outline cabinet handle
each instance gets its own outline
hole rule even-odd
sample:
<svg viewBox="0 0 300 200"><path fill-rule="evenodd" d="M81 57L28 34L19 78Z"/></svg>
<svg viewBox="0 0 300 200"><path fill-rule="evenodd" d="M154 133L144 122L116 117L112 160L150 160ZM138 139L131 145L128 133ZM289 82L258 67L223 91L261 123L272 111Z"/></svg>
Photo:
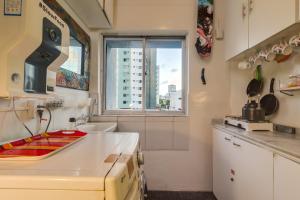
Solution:
<svg viewBox="0 0 300 200"><path fill-rule="evenodd" d="M231 169L230 171L231 175L233 175L234 177L235 173L235 170Z"/></svg>
<svg viewBox="0 0 300 200"><path fill-rule="evenodd" d="M247 9L245 4L243 2L242 9L242 15L243 19L246 17L247 13L246 14L246 9Z"/></svg>
<svg viewBox="0 0 300 200"><path fill-rule="evenodd" d="M231 139L226 137L224 139L227 141L231 141Z"/></svg>
<svg viewBox="0 0 300 200"><path fill-rule="evenodd" d="M249 3L249 13L251 13L253 11L254 7L254 0L250 0Z"/></svg>
<svg viewBox="0 0 300 200"><path fill-rule="evenodd" d="M241 147L241 145L234 142L233 145L239 147Z"/></svg>
<svg viewBox="0 0 300 200"><path fill-rule="evenodd" d="M234 178L230 178L230 181L233 182L234 182Z"/></svg>

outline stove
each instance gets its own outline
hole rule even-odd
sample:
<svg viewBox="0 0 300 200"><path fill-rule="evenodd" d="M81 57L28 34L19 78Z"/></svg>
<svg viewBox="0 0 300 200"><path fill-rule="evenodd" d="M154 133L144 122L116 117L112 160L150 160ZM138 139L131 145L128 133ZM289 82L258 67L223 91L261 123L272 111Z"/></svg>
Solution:
<svg viewBox="0 0 300 200"><path fill-rule="evenodd" d="M239 116L226 116L224 119L224 123L238 128L243 129L247 131L273 131L273 125L270 121L266 121L268 120L254 122L243 119Z"/></svg>

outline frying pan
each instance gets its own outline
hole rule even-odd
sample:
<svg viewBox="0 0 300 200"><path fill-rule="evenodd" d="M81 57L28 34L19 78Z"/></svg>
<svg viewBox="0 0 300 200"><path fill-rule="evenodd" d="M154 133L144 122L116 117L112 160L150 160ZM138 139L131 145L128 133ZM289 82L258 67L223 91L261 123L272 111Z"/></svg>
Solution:
<svg viewBox="0 0 300 200"><path fill-rule="evenodd" d="M261 75L261 67L260 65L256 67L256 78L252 79L249 83L247 87L247 94L250 98L251 97L258 95L260 93L261 93L263 87L263 83Z"/></svg>
<svg viewBox="0 0 300 200"><path fill-rule="evenodd" d="M275 78L273 78L271 79L270 88L270 93L264 96L260 101L261 106L265 111L265 115L268 116L273 114L276 113L279 107L279 102L275 95L274 94L274 86Z"/></svg>

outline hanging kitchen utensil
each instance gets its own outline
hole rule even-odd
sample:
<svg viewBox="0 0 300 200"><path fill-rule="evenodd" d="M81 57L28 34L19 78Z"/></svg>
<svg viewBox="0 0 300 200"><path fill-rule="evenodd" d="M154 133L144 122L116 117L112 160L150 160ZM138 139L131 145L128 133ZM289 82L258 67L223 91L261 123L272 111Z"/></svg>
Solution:
<svg viewBox="0 0 300 200"><path fill-rule="evenodd" d="M198 7L197 28L197 40L195 46L199 55L203 57L209 57L211 53L212 49L213 41L213 0L198 0Z"/></svg>
<svg viewBox="0 0 300 200"><path fill-rule="evenodd" d="M265 115L268 116L273 114L276 113L279 107L279 102L275 95L274 94L274 86L275 78L273 78L271 79L270 88L270 93L264 96L260 101L261 106L265 111Z"/></svg>
<svg viewBox="0 0 300 200"><path fill-rule="evenodd" d="M261 93L263 86L263 82L261 74L261 67L260 65L256 67L256 77L250 81L247 87L247 94L250 98L251 97L255 96Z"/></svg>
<svg viewBox="0 0 300 200"><path fill-rule="evenodd" d="M206 85L205 71L205 68L202 68L201 72L201 76L202 84L205 85Z"/></svg>

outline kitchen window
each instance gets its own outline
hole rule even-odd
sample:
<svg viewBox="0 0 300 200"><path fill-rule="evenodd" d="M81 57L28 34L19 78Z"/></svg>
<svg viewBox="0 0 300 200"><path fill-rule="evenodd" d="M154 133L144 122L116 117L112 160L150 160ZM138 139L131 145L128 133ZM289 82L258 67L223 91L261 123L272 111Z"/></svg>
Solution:
<svg viewBox="0 0 300 200"><path fill-rule="evenodd" d="M185 37L119 37L104 36L104 46L103 101L103 114L128 114L135 112L138 114L159 113L178 114L185 114L185 109L186 96L185 89L185 76L186 72L185 61ZM139 63L139 67L135 66ZM122 80L129 80L125 82Z"/></svg>

